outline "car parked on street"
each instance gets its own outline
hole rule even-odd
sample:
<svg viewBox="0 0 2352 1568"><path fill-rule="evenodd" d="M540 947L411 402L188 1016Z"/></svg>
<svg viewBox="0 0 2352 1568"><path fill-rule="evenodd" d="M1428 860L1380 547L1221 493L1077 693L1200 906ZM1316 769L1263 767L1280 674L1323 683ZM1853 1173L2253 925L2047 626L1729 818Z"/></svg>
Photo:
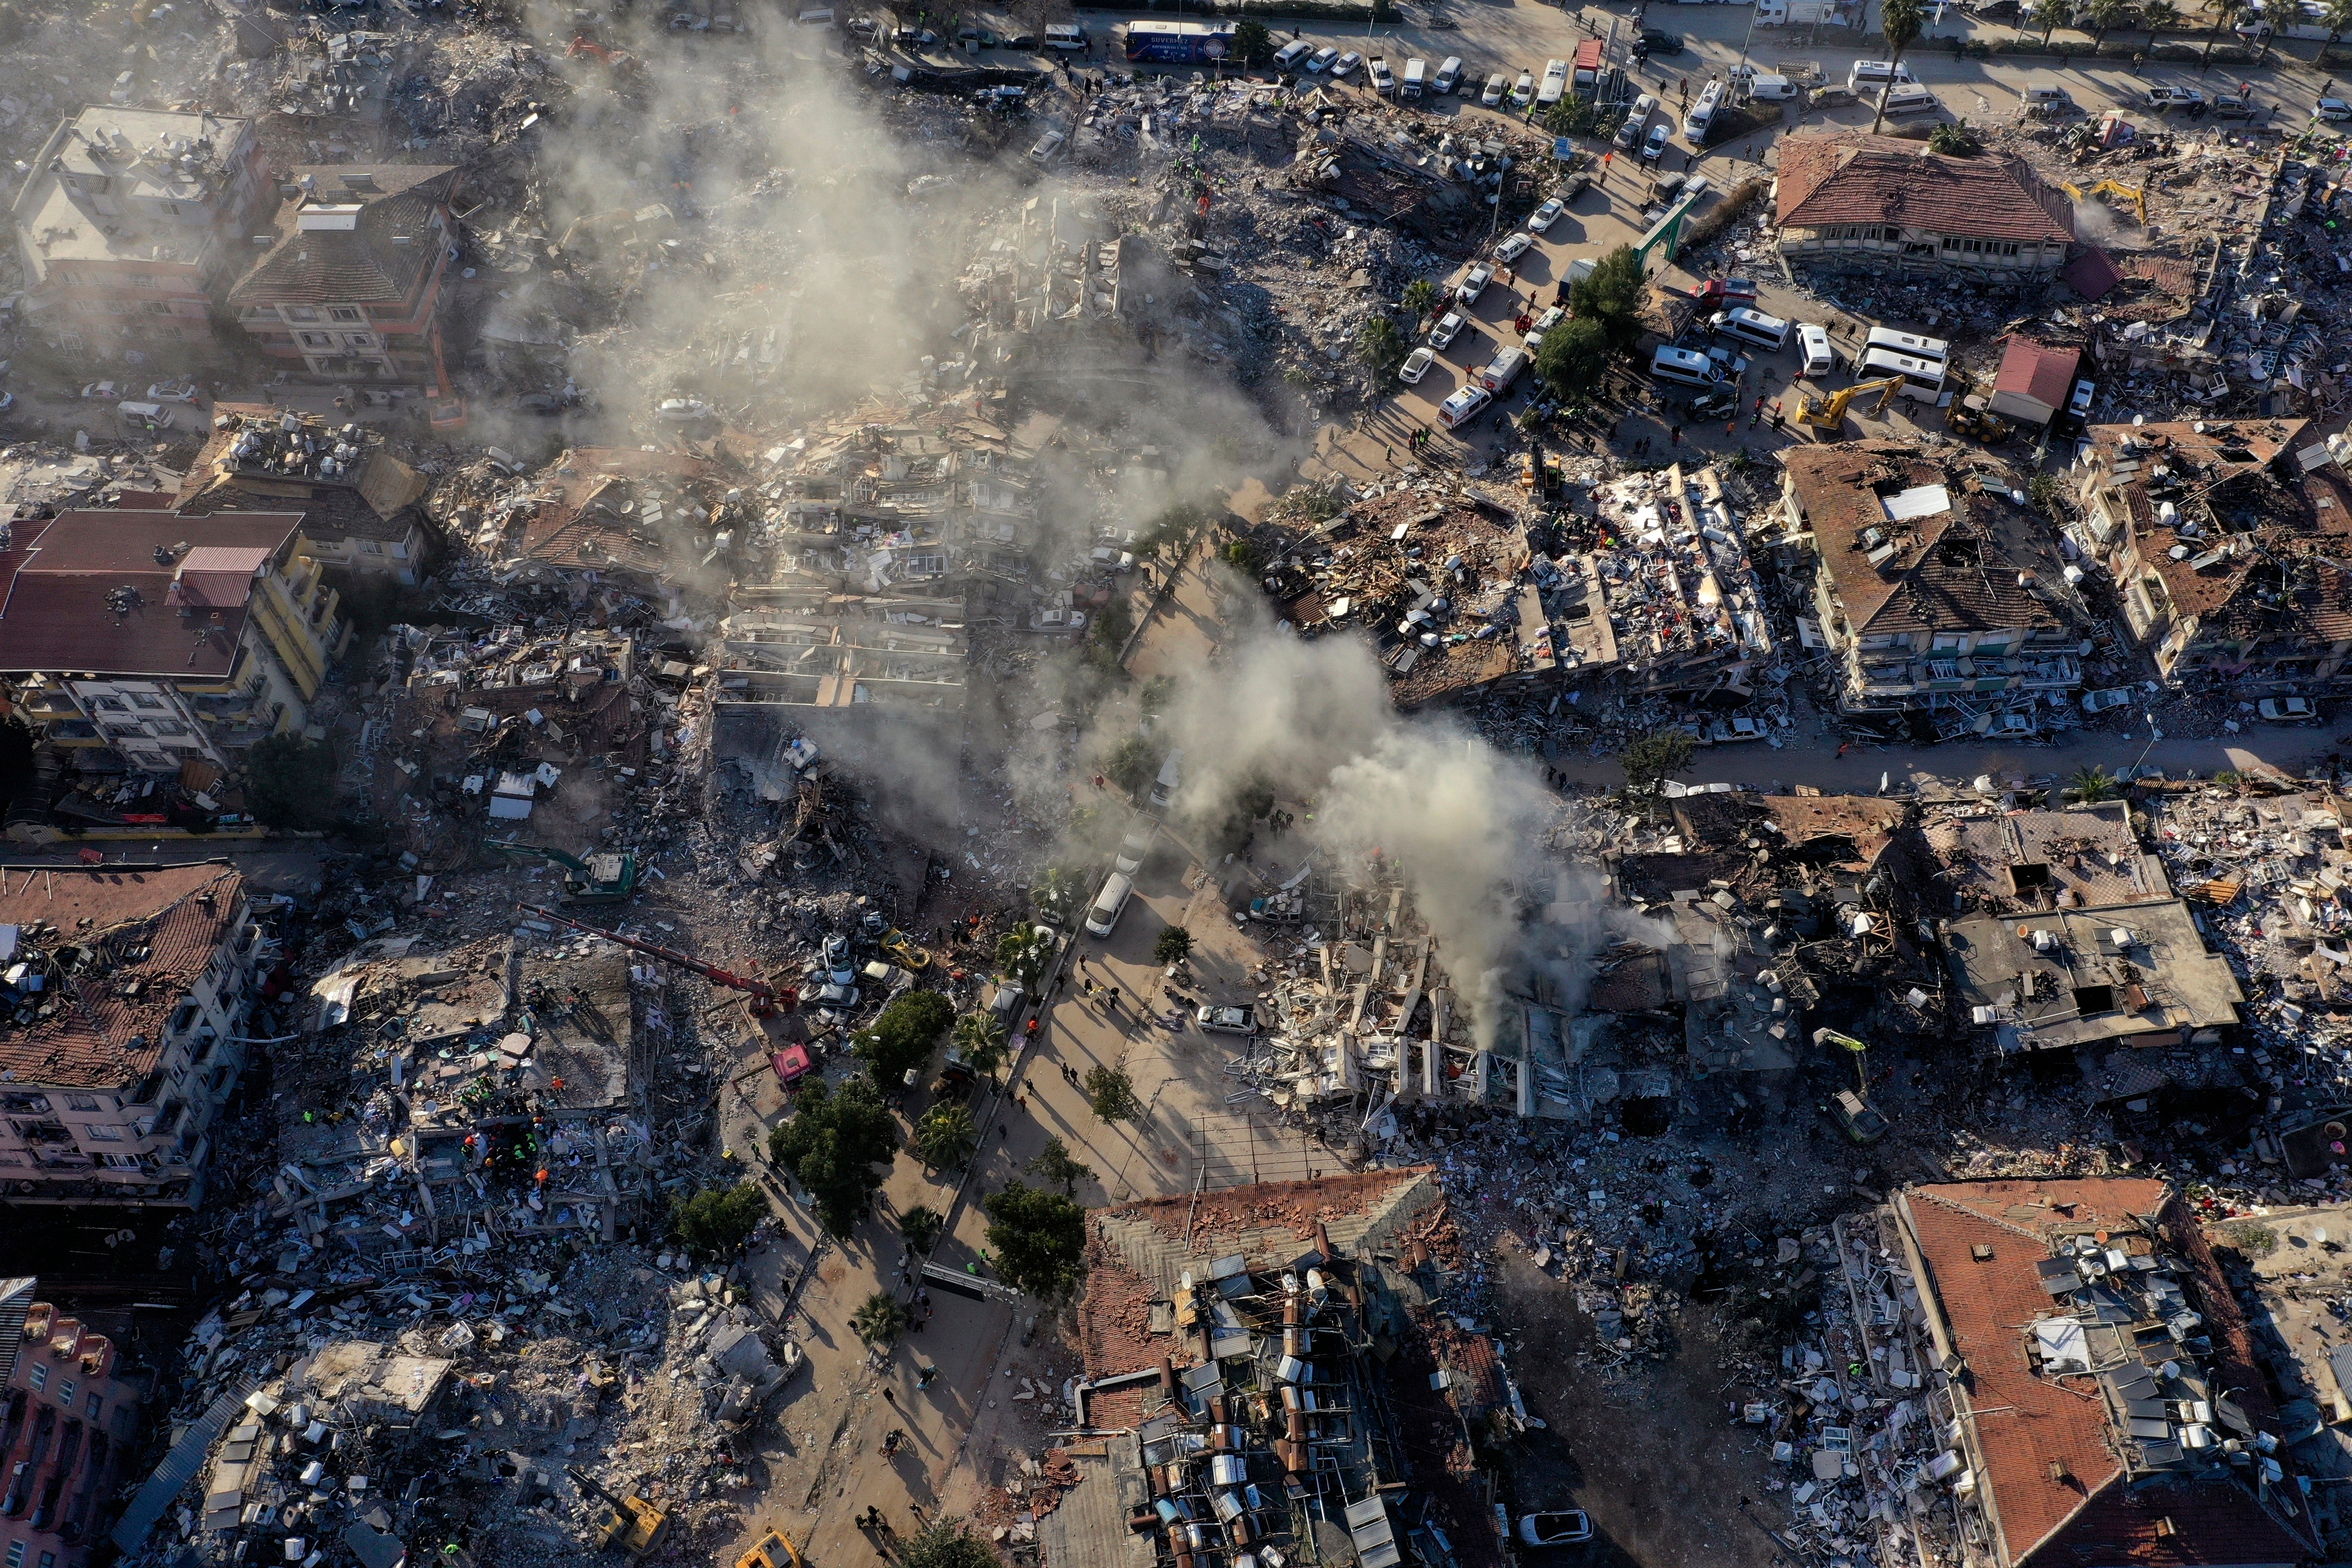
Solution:
<svg viewBox="0 0 2352 1568"><path fill-rule="evenodd" d="M2318 100L2315 110L2315 117L2322 121L2339 122L2352 120L2352 102L2334 98L2324 98Z"/></svg>
<svg viewBox="0 0 2352 1568"><path fill-rule="evenodd" d="M1436 359L1436 351L1425 345L1412 351L1407 357L1399 370L1400 380L1409 384L1418 384L1426 374Z"/></svg>
<svg viewBox="0 0 2352 1568"><path fill-rule="evenodd" d="M1523 107L1532 102L1536 89L1536 79L1532 72L1522 71L1514 84L1510 95L1514 102Z"/></svg>
<svg viewBox="0 0 2352 1568"><path fill-rule="evenodd" d="M1592 1530L1589 1516L1579 1509L1522 1515L1518 1521L1518 1539L1524 1544L1537 1546L1559 1546L1581 1543L1592 1539Z"/></svg>
<svg viewBox="0 0 2352 1568"><path fill-rule="evenodd" d="M1329 68L1329 74L1336 79L1343 79L1352 72L1361 64L1362 57L1355 51L1342 53Z"/></svg>
<svg viewBox="0 0 2352 1568"><path fill-rule="evenodd" d="M1335 47L1327 47L1318 49L1304 68L1310 73L1325 73L1339 57L1340 51Z"/></svg>
<svg viewBox="0 0 2352 1568"><path fill-rule="evenodd" d="M1502 102L1507 89L1507 79L1503 72L1495 72L1488 77L1480 97L1480 102L1483 107L1495 108Z"/></svg>
<svg viewBox="0 0 2352 1568"><path fill-rule="evenodd" d="M1088 621L1086 613L1074 608L1052 607L1033 612L1028 622L1031 631L1048 633L1076 633L1083 630Z"/></svg>
<svg viewBox="0 0 2352 1568"><path fill-rule="evenodd" d="M2299 697L2262 699L2257 707L2258 714L2264 721L2279 723L2305 724L2316 723L2320 715L2311 700Z"/></svg>
<svg viewBox="0 0 2352 1568"><path fill-rule="evenodd" d="M2174 108L2192 108L2205 104L2205 95L2197 89L2158 85L2148 88L2145 95L2146 107L2159 110Z"/></svg>
<svg viewBox="0 0 2352 1568"><path fill-rule="evenodd" d="M2093 715L2132 703L2137 695L2135 689L2128 687L2116 687L2085 692L2081 699L2081 707L2085 713Z"/></svg>
<svg viewBox="0 0 2352 1568"><path fill-rule="evenodd" d="M1484 263L1470 268L1455 289L1455 299L1465 307L1473 307L1494 278L1494 268Z"/></svg>
<svg viewBox="0 0 2352 1568"><path fill-rule="evenodd" d="M1667 148L1672 133L1672 127L1668 122L1662 121L1652 127L1643 144L1640 155L1643 161L1654 163L1660 159Z"/></svg>
<svg viewBox="0 0 2352 1568"><path fill-rule="evenodd" d="M1246 1035L1255 1034L1256 1026L1254 1006L1245 1005L1235 1006L1201 1006L1196 1012L1196 1023L1205 1031Z"/></svg>
<svg viewBox="0 0 2352 1568"><path fill-rule="evenodd" d="M1545 201L1526 221L1528 231L1538 234L1545 233L1566 210L1566 203L1557 196Z"/></svg>
<svg viewBox="0 0 2352 1568"><path fill-rule="evenodd" d="M1523 232L1516 232L1505 237L1497 246L1496 251L1496 259L1502 264L1508 265L1517 261L1534 243L1533 236Z"/></svg>
<svg viewBox="0 0 2352 1568"><path fill-rule="evenodd" d="M1449 347L1461 331L1465 324L1463 316L1458 312L1449 310L1440 317L1429 331L1429 346L1441 352Z"/></svg>

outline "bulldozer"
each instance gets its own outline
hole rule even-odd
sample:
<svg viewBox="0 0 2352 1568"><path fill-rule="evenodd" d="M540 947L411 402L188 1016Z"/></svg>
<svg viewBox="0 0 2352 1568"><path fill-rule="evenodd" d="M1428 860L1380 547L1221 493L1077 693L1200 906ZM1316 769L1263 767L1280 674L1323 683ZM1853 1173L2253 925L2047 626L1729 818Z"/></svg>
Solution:
<svg viewBox="0 0 2352 1568"><path fill-rule="evenodd" d="M576 1467L566 1466L566 1472L584 1491L604 1501L612 1510L596 1525L598 1549L619 1548L635 1559L643 1557L656 1549L665 1539L669 1521L667 1513L635 1494L625 1498L617 1496Z"/></svg>
<svg viewBox="0 0 2352 1568"><path fill-rule="evenodd" d="M903 931L893 927L877 939L877 946L889 960L909 972L919 973L929 968L932 957Z"/></svg>
<svg viewBox="0 0 2352 1568"><path fill-rule="evenodd" d="M755 1546L737 1560L735 1568L805 1568L804 1561L791 1539L780 1531L771 1529Z"/></svg>
<svg viewBox="0 0 2352 1568"><path fill-rule="evenodd" d="M1832 437L1842 431L1843 419L1850 406L1860 397L1874 393L1879 395L1868 412L1873 418L1882 415L1905 384L1899 376L1859 384L1839 390L1818 401L1809 395L1801 395L1795 417L1798 422Z"/></svg>
<svg viewBox="0 0 2352 1568"><path fill-rule="evenodd" d="M564 895L569 901L583 903L610 903L623 901L635 892L638 878L638 864L633 851L594 852L583 859L559 850L507 840L486 838L483 846L493 852L543 859L560 866L565 870Z"/></svg>
<svg viewBox="0 0 2352 1568"><path fill-rule="evenodd" d="M1947 427L1958 434L1969 437L1989 446L1998 445L2009 439L2016 431L2011 422L1989 412L1986 400L1981 395L1971 395L1955 402L1947 412Z"/></svg>

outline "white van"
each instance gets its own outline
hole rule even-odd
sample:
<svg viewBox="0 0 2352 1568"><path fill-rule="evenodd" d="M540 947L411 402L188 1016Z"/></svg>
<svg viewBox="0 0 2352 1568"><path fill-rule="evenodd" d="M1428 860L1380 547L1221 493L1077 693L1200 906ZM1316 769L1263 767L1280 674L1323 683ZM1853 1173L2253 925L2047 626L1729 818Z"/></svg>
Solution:
<svg viewBox="0 0 2352 1568"><path fill-rule="evenodd" d="M1714 315L1709 323L1717 333L1768 351L1778 351L1785 345L1790 330L1790 321L1745 307L1735 307Z"/></svg>
<svg viewBox="0 0 2352 1568"><path fill-rule="evenodd" d="M1181 751L1172 751L1168 755L1150 792L1150 804L1154 808L1165 809L1171 803L1181 783Z"/></svg>
<svg viewBox="0 0 2352 1568"><path fill-rule="evenodd" d="M795 19L797 25L806 26L831 26L835 20L835 12L831 6L811 6L800 11Z"/></svg>
<svg viewBox="0 0 2352 1568"><path fill-rule="evenodd" d="M1864 87L1875 87L1889 84L1916 85L1916 79L1908 68L1885 60L1857 60L1851 66L1847 84L1849 90L1858 91Z"/></svg>
<svg viewBox="0 0 2352 1568"><path fill-rule="evenodd" d="M1133 890L1133 879L1126 874L1114 874L1107 879L1089 910L1084 923L1087 931L1097 937L1107 938L1111 934Z"/></svg>
<svg viewBox="0 0 2352 1568"><path fill-rule="evenodd" d="M1662 346L1655 352L1651 369L1654 378L1711 389L1720 384L1722 377L1713 361L1706 353L1668 346Z"/></svg>
<svg viewBox="0 0 2352 1568"><path fill-rule="evenodd" d="M1893 84L1885 89L1885 112L1890 116L1895 116L1940 111L1940 101L1926 88L1915 85Z"/></svg>
<svg viewBox="0 0 2352 1568"><path fill-rule="evenodd" d="M1432 84L1432 89L1436 95L1444 96L1454 92L1461 79L1464 63L1460 57L1447 57L1441 64Z"/></svg>
<svg viewBox="0 0 2352 1568"><path fill-rule="evenodd" d="M1402 98L1420 99L1423 93L1428 62L1420 58L1412 58L1407 60L1399 92Z"/></svg>
<svg viewBox="0 0 2352 1568"><path fill-rule="evenodd" d="M1499 395L1507 392L1530 363L1530 355L1523 347L1512 346L1502 350L1478 374L1478 383L1487 390Z"/></svg>
<svg viewBox="0 0 2352 1568"><path fill-rule="evenodd" d="M1113 870L1117 873L1132 877L1150 851L1157 833L1159 824L1155 820L1139 812L1115 854Z"/></svg>
<svg viewBox="0 0 2352 1568"><path fill-rule="evenodd" d="M1083 27L1075 24L1053 24L1045 26L1044 33L1044 44L1048 49L1074 53L1084 52L1087 47L1087 38Z"/></svg>
<svg viewBox="0 0 2352 1568"><path fill-rule="evenodd" d="M1755 78L1749 84L1748 91L1750 100L1759 101L1777 101L1793 99L1798 95L1798 89L1789 77L1779 75L1762 75Z"/></svg>
<svg viewBox="0 0 2352 1568"><path fill-rule="evenodd" d="M1285 46L1274 55L1273 63L1277 69L1289 70L1313 53L1317 46L1303 39L1294 41Z"/></svg>
<svg viewBox="0 0 2352 1568"><path fill-rule="evenodd" d="M1815 377L1828 374L1834 366L1835 359L1832 343L1825 328L1814 323L1799 322L1796 329L1803 367L1800 374L1807 377Z"/></svg>
<svg viewBox="0 0 2352 1568"><path fill-rule="evenodd" d="M1724 82L1717 80L1707 84L1685 115L1681 128L1684 138L1695 149L1703 148L1714 118L1722 101Z"/></svg>
<svg viewBox="0 0 2352 1568"><path fill-rule="evenodd" d="M2072 103L2071 97L2064 88L2053 84L2029 85L2022 93L2023 103L2030 110L2043 110L2054 105L2068 105Z"/></svg>
<svg viewBox="0 0 2352 1568"><path fill-rule="evenodd" d="M1948 361L1951 346L1948 341L1934 339L1919 334L1883 327L1871 330L1865 337L1861 355L1879 350L1941 364ZM1858 371L1862 357L1858 355L1855 363Z"/></svg>

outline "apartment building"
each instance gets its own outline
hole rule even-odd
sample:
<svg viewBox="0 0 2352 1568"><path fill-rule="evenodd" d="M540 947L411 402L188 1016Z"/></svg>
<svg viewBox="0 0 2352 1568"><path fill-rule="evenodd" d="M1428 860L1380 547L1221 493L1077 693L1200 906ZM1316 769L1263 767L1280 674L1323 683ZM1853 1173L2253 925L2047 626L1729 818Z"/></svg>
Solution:
<svg viewBox="0 0 2352 1568"><path fill-rule="evenodd" d="M1932 153L1920 142L1850 131L1782 137L1775 193L1779 248L1791 265L1847 267L1898 276L1924 273L2009 283L2053 277L2065 264L2074 242L2072 205L2065 194L2044 183L2026 161L1989 153L1967 159Z"/></svg>
<svg viewBox="0 0 2352 1568"><path fill-rule="evenodd" d="M2068 530L2080 549L2111 574L2130 630L2168 684L2263 695L2352 683L2352 574L2334 563L2352 559L2352 488L2333 462L2304 471L2288 460L2308 422L2273 419L2100 426L2089 431L2090 448L2074 470L2081 516Z"/></svg>
<svg viewBox="0 0 2352 1568"><path fill-rule="evenodd" d="M115 1337L40 1299L37 1278L0 1279L0 1561L26 1568L85 1568L91 1559L96 1530L134 1440L149 1390L147 1377L124 1366Z"/></svg>
<svg viewBox="0 0 2352 1568"><path fill-rule="evenodd" d="M0 1205L29 1204L195 1208L201 1203L214 1121L244 1066L247 983L266 944L254 926L239 872L223 863L143 868L52 867L0 894Z"/></svg>
<svg viewBox="0 0 2352 1568"><path fill-rule="evenodd" d="M445 276L455 257L449 200L458 174L453 166L400 164L295 165L279 185L277 211L252 237L261 253L228 289L227 301L239 324L267 356L295 375L333 380L420 381L436 380L437 315Z"/></svg>
<svg viewBox="0 0 2352 1568"><path fill-rule="evenodd" d="M1796 447L1785 453L1783 505L1790 531L1810 536L1815 558L1813 619L1800 631L1841 656L1840 709L1857 717L1927 714L1936 733L1991 731L1993 716L2078 691L2090 616L2039 515L2025 504L2021 478L1986 456L1948 461L1911 448L1863 442Z"/></svg>
<svg viewBox="0 0 2352 1568"><path fill-rule="evenodd" d="M411 586L424 579L438 536L422 507L429 481L394 456L380 427L342 421L330 421L269 405L224 403L215 404L213 435L182 480L174 510L191 517L236 511L275 512L299 506L309 552L322 567L385 577Z"/></svg>
<svg viewBox="0 0 2352 1568"><path fill-rule="evenodd" d="M76 511L16 523L0 557L0 672L26 717L59 747L113 747L134 770L174 774L190 756L226 766L234 753L268 735L304 726L312 700L352 636L301 532L301 513L220 513L207 518L127 509Z"/></svg>
<svg viewBox="0 0 2352 1568"><path fill-rule="evenodd" d="M215 356L223 349L214 331L213 297L242 258L237 247L257 203L268 195L258 135L247 119L152 110L90 106L59 125L47 140L11 205L15 236L26 279L27 327L37 340L68 363L176 371Z"/></svg>

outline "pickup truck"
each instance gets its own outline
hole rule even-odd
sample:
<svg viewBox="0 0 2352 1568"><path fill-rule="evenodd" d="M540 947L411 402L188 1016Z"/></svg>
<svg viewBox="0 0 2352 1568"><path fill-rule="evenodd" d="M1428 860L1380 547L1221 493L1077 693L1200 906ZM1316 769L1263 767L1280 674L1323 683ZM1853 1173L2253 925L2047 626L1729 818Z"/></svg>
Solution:
<svg viewBox="0 0 2352 1568"><path fill-rule="evenodd" d="M2205 104L2205 95L2197 89L2158 85L2148 88L2146 92L2145 102L2148 108L2161 110L2169 108L2194 108Z"/></svg>
<svg viewBox="0 0 2352 1568"><path fill-rule="evenodd" d="M1709 279L1688 293L1688 298L1705 307L1719 310L1738 306L1753 307L1759 296L1757 285L1751 279Z"/></svg>
<svg viewBox="0 0 2352 1568"><path fill-rule="evenodd" d="M1395 79L1389 64L1384 57L1373 57L1369 63L1370 77L1375 90L1383 95L1392 94L1395 87Z"/></svg>

